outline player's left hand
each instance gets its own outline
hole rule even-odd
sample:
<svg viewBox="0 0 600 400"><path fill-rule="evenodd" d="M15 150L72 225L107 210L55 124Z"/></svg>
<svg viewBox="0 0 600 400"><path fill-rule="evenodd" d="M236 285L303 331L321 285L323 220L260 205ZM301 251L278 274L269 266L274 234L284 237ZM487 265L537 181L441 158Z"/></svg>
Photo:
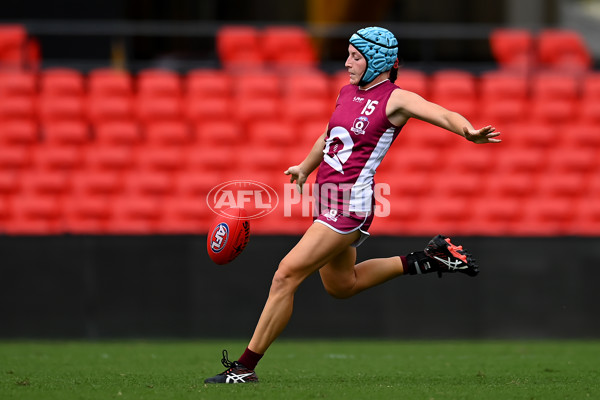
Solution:
<svg viewBox="0 0 600 400"><path fill-rule="evenodd" d="M463 127L463 132L466 139L470 141L478 144L491 143L497 143L501 142L501 139L496 139L496 137L500 135L500 132L496 132L494 127L489 125L485 127L477 130L472 130L466 127Z"/></svg>

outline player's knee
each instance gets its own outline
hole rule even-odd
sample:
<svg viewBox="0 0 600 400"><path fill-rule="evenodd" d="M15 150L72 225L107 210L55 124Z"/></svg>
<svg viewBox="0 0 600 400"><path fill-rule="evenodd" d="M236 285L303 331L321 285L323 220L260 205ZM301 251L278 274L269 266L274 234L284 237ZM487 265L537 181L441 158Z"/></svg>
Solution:
<svg viewBox="0 0 600 400"><path fill-rule="evenodd" d="M297 288L300 282L300 280L289 266L283 260L274 275L272 282L271 289L272 292L294 292Z"/></svg>
<svg viewBox="0 0 600 400"><path fill-rule="evenodd" d="M342 285L338 284L332 285L324 283L324 287L327 293L334 298L339 299L346 299L353 296L354 294L353 290L353 286L347 285Z"/></svg>

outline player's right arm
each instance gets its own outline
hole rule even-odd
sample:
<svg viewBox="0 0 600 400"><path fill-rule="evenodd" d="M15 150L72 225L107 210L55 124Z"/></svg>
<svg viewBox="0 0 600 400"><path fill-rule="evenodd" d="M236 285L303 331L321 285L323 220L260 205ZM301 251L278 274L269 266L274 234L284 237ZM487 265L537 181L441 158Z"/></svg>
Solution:
<svg viewBox="0 0 600 400"><path fill-rule="evenodd" d="M302 187L309 175L319 166L323 159L323 152L325 145L325 139L326 133L323 133L316 141L306 158L298 165L291 166L284 172L286 175L290 175L290 183L296 181L299 192L302 193Z"/></svg>

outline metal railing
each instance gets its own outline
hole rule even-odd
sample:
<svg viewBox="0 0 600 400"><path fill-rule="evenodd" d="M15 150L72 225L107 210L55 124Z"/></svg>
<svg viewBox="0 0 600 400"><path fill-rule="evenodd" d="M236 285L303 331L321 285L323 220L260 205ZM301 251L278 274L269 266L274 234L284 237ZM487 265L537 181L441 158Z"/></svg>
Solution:
<svg viewBox="0 0 600 400"><path fill-rule="evenodd" d="M252 25L258 28L284 24L279 22L215 21L136 21L114 20L0 20L0 24L21 24L25 26L29 34L42 40L46 37L63 37L67 39L75 37L97 37L106 38L110 54L120 53L127 67L133 69L144 68L158 61L139 60L132 56L135 52L134 38L174 38L178 37L202 39L216 38L218 30L225 25ZM470 41L487 41L491 32L497 26L490 24L410 23L381 22L380 24L391 30L400 41L417 43L418 51L416 64L433 66L440 63L436 42L443 41L452 41L466 43ZM307 29L311 36L318 40L346 39L358 29L373 23L317 24L296 23ZM83 69L94 67L98 64L108 64L112 60L83 60L76 57L56 59L51 56L44 58L44 66L51 66L67 63ZM177 60L178 67L186 69L204 65L213 66L218 65L215 48L211 49L213 59ZM341 60L332 58L332 50L322 47L321 56L324 66L331 65L339 69Z"/></svg>

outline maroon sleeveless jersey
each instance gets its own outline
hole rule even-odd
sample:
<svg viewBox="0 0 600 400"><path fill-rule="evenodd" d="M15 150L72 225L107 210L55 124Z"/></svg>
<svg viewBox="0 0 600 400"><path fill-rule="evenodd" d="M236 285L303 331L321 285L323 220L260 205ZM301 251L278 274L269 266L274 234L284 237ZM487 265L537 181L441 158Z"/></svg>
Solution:
<svg viewBox="0 0 600 400"><path fill-rule="evenodd" d="M387 80L368 89L364 90L355 85L346 85L341 90L333 113L329 122L323 160L317 172L315 193L316 205L321 213L334 208L339 213L357 213L372 212L373 199L374 173L401 129L390 122L386 114L386 106L391 93L399 87Z"/></svg>

